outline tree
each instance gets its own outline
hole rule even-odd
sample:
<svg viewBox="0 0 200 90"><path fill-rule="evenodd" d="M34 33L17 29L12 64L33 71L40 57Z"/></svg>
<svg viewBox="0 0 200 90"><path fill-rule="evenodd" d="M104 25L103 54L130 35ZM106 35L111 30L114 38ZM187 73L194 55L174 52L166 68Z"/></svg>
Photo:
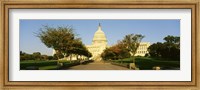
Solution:
<svg viewBox="0 0 200 90"><path fill-rule="evenodd" d="M163 40L167 41L165 42L168 43L175 44L179 45L180 43L180 37L168 35L169 36L166 36Z"/></svg>
<svg viewBox="0 0 200 90"><path fill-rule="evenodd" d="M53 56L55 60L59 60L60 58L64 58L64 55L60 52L58 52L53 55Z"/></svg>
<svg viewBox="0 0 200 90"><path fill-rule="evenodd" d="M111 46L113 47L107 48L106 48L102 54L101 53L101 57L104 59L102 60L110 60L108 59L114 60L126 58L130 57L130 53L129 53L128 49L126 49L122 43L118 43L118 44Z"/></svg>
<svg viewBox="0 0 200 90"><path fill-rule="evenodd" d="M24 52L20 51L20 60L35 60L35 59L32 54L28 54Z"/></svg>
<svg viewBox="0 0 200 90"><path fill-rule="evenodd" d="M84 56L88 57L88 55L90 56L92 55L88 54L89 52L85 46L82 42L80 38L77 38L73 31L74 29L71 27L67 26L63 27L59 27L55 28L54 27L44 26L37 35L40 39L47 47L52 48L55 50L56 54L54 56L56 55L58 60L59 59L65 57L72 56L72 54L80 55L84 55Z"/></svg>
<svg viewBox="0 0 200 90"><path fill-rule="evenodd" d="M32 54L35 60L41 60L41 53L39 52L35 52Z"/></svg>
<svg viewBox="0 0 200 90"><path fill-rule="evenodd" d="M161 57L161 53L163 49L163 44L160 42L156 42L158 43L155 43L150 46L149 45L148 51L151 57Z"/></svg>
<svg viewBox="0 0 200 90"><path fill-rule="evenodd" d="M89 58L90 57L92 57L92 55L88 50L84 44L83 44L79 38L75 39L71 44L71 47L69 51L71 54L75 54L77 56L77 60L78 60L78 56L82 56L82 55ZM70 57L72 57L71 55Z"/></svg>
<svg viewBox="0 0 200 90"><path fill-rule="evenodd" d="M48 56L48 60L53 60L55 58L52 56Z"/></svg>
<svg viewBox="0 0 200 90"><path fill-rule="evenodd" d="M87 56L89 61L89 57L90 59L92 57L92 53L88 51Z"/></svg>
<svg viewBox="0 0 200 90"><path fill-rule="evenodd" d="M111 48L115 54L116 55L116 59L120 59L127 58L131 56L128 49L122 44L124 43L119 42L119 43L115 45Z"/></svg>
<svg viewBox="0 0 200 90"><path fill-rule="evenodd" d="M41 55L41 59L44 60L49 60L47 55Z"/></svg>
<svg viewBox="0 0 200 90"><path fill-rule="evenodd" d="M134 57L135 53L136 55L137 48L139 47L141 40L145 37L143 35L137 34L130 34L126 35L122 41L122 42L129 51L130 52L132 57ZM133 60L134 63L134 58L132 58Z"/></svg>
<svg viewBox="0 0 200 90"><path fill-rule="evenodd" d="M115 54L110 48L106 48L101 55L102 59L105 60L114 60L115 58Z"/></svg>
<svg viewBox="0 0 200 90"><path fill-rule="evenodd" d="M20 60L52 60L55 58L53 56L43 55L42 56L40 52L35 52L31 54L28 54L24 52L20 51Z"/></svg>
<svg viewBox="0 0 200 90"><path fill-rule="evenodd" d="M173 59L180 60L180 37L175 36L171 36L169 35L165 37L162 39L166 41L162 43L158 42L151 45L148 49L149 53L151 57L157 57L168 58Z"/></svg>
<svg viewBox="0 0 200 90"><path fill-rule="evenodd" d="M162 56L166 58L180 59L180 37L175 36L171 36L169 35L165 37L164 40L167 41L163 43L164 48Z"/></svg>
<svg viewBox="0 0 200 90"><path fill-rule="evenodd" d="M37 37L41 38L40 39L47 47L52 48L57 52L55 53L59 53L57 54L56 54L58 59L60 58L59 55L62 54L65 56L68 56L70 52L69 52L71 44L75 38L75 35L73 31L74 29L71 27L70 26L58 27L54 28L56 27L50 27L46 25L47 26L43 26L43 28L41 28L39 33L37 33Z"/></svg>

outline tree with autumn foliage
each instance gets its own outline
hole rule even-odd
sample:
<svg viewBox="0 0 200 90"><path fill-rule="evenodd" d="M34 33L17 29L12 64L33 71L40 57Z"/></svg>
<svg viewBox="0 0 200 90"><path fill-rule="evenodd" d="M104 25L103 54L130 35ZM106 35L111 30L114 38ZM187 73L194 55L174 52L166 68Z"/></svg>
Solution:
<svg viewBox="0 0 200 90"><path fill-rule="evenodd" d="M101 53L101 57L104 59L102 60L116 60L130 57L130 53L129 52L124 46L122 43L119 43L109 48L106 48L102 54Z"/></svg>

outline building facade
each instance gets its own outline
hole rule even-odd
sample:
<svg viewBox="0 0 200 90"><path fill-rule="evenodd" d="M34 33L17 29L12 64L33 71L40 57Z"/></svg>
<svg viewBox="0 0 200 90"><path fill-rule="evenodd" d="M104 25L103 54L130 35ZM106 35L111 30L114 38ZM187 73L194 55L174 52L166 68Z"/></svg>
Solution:
<svg viewBox="0 0 200 90"><path fill-rule="evenodd" d="M148 42L141 42L138 48L137 49L135 56L145 56L148 52L149 54L148 49L149 45L150 47L150 43Z"/></svg>

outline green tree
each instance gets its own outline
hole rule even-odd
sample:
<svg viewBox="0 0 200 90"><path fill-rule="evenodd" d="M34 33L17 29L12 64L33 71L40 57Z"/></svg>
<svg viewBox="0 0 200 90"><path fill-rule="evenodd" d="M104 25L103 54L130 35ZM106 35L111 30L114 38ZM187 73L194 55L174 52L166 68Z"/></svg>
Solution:
<svg viewBox="0 0 200 90"><path fill-rule="evenodd" d="M55 60L59 60L60 58L64 58L64 55L60 52L58 52L54 54L53 57Z"/></svg>
<svg viewBox="0 0 200 90"><path fill-rule="evenodd" d="M88 57L89 53L88 55L89 52L85 46L82 42L80 38L77 38L73 31L74 30L73 28L68 26L63 27L59 27L53 28L55 27L44 26L37 35L40 39L47 47L52 48L55 50L57 58L58 59L65 57L69 57L68 56L72 57L72 54L76 54L77 56L79 55L83 55L87 57Z"/></svg>
<svg viewBox="0 0 200 90"><path fill-rule="evenodd" d="M41 53L39 52L35 52L32 54L35 60L41 60Z"/></svg>
<svg viewBox="0 0 200 90"><path fill-rule="evenodd" d="M48 60L48 56L46 55L41 55L41 59L44 60Z"/></svg>
<svg viewBox="0 0 200 90"><path fill-rule="evenodd" d="M90 60L88 59L92 57L92 53L88 51L87 54L88 60Z"/></svg>
<svg viewBox="0 0 200 90"><path fill-rule="evenodd" d="M25 55L27 53L20 51L20 60L26 60Z"/></svg>
<svg viewBox="0 0 200 90"><path fill-rule="evenodd" d="M168 35L169 36L166 36L163 40L167 41L165 42L168 43L179 45L180 43L180 37Z"/></svg>
<svg viewBox="0 0 200 90"><path fill-rule="evenodd" d="M178 60L180 60L180 37L175 36L171 36L169 35L165 37L162 39L166 41L162 43L158 42L151 45L148 49L149 53L151 57L157 57L168 58Z"/></svg>
<svg viewBox="0 0 200 90"><path fill-rule="evenodd" d="M89 58L93 56L92 55L88 50L84 44L83 44L79 38L77 39L76 39L71 43L71 47L69 51L69 52L72 54L70 55L75 54L77 56L77 60L78 60L78 56L84 56ZM73 56L69 56L71 57Z"/></svg>
<svg viewBox="0 0 200 90"><path fill-rule="evenodd" d="M74 29L72 27L68 26L60 27L61 26L55 27L50 27L46 25L47 26L43 26L43 28L41 28L39 33L37 33L37 37L41 38L40 39L47 47L52 48L57 52L55 53L59 53L57 54L56 54L58 59L61 58L59 57L61 53L62 54L65 56L68 56L70 53L71 44L75 38L75 35L73 31Z"/></svg>
<svg viewBox="0 0 200 90"><path fill-rule="evenodd" d="M32 54L28 54L24 52L20 51L20 60L35 60L35 59Z"/></svg>
<svg viewBox="0 0 200 90"><path fill-rule="evenodd" d="M150 46L149 45L148 51L151 57L161 57L161 53L163 50L163 44L160 42L156 42L158 43L155 43Z"/></svg>
<svg viewBox="0 0 200 90"><path fill-rule="evenodd" d="M139 47L141 40L145 37L143 35L139 34L130 34L126 35L122 41L122 42L129 51L131 54L133 60L133 64L135 62L134 57L135 53L136 55L137 48Z"/></svg>
<svg viewBox="0 0 200 90"><path fill-rule="evenodd" d="M52 56L48 56L48 60L53 60L55 58Z"/></svg>
<svg viewBox="0 0 200 90"><path fill-rule="evenodd" d="M161 54L162 54L162 57L166 58L170 58L180 60L180 37L175 36L171 36L169 35L164 38L165 42L163 44L163 50Z"/></svg>

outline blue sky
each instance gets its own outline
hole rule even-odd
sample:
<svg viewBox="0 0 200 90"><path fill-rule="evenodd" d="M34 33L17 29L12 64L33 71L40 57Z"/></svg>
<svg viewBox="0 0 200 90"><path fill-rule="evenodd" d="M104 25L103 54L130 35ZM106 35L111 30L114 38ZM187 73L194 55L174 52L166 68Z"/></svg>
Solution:
<svg viewBox="0 0 200 90"><path fill-rule="evenodd" d="M157 42L163 42L163 38L168 35L180 36L180 20L119 20L115 19L117 20L20 20L20 51L26 52L27 53L40 52L43 54L52 55L52 50L51 48L47 48L34 33L37 33L39 30L43 25L47 25L55 27L60 26L64 26L68 25L73 27L75 29L75 33L78 34L78 37L82 38L83 44L88 45L92 43L93 36L96 31L98 27L98 24L101 23L102 29L106 35L108 42L109 46L115 44L118 40L122 40L125 35L133 33L134 34L141 34L145 36L145 38L141 41L146 42L150 42L151 44Z"/></svg>

